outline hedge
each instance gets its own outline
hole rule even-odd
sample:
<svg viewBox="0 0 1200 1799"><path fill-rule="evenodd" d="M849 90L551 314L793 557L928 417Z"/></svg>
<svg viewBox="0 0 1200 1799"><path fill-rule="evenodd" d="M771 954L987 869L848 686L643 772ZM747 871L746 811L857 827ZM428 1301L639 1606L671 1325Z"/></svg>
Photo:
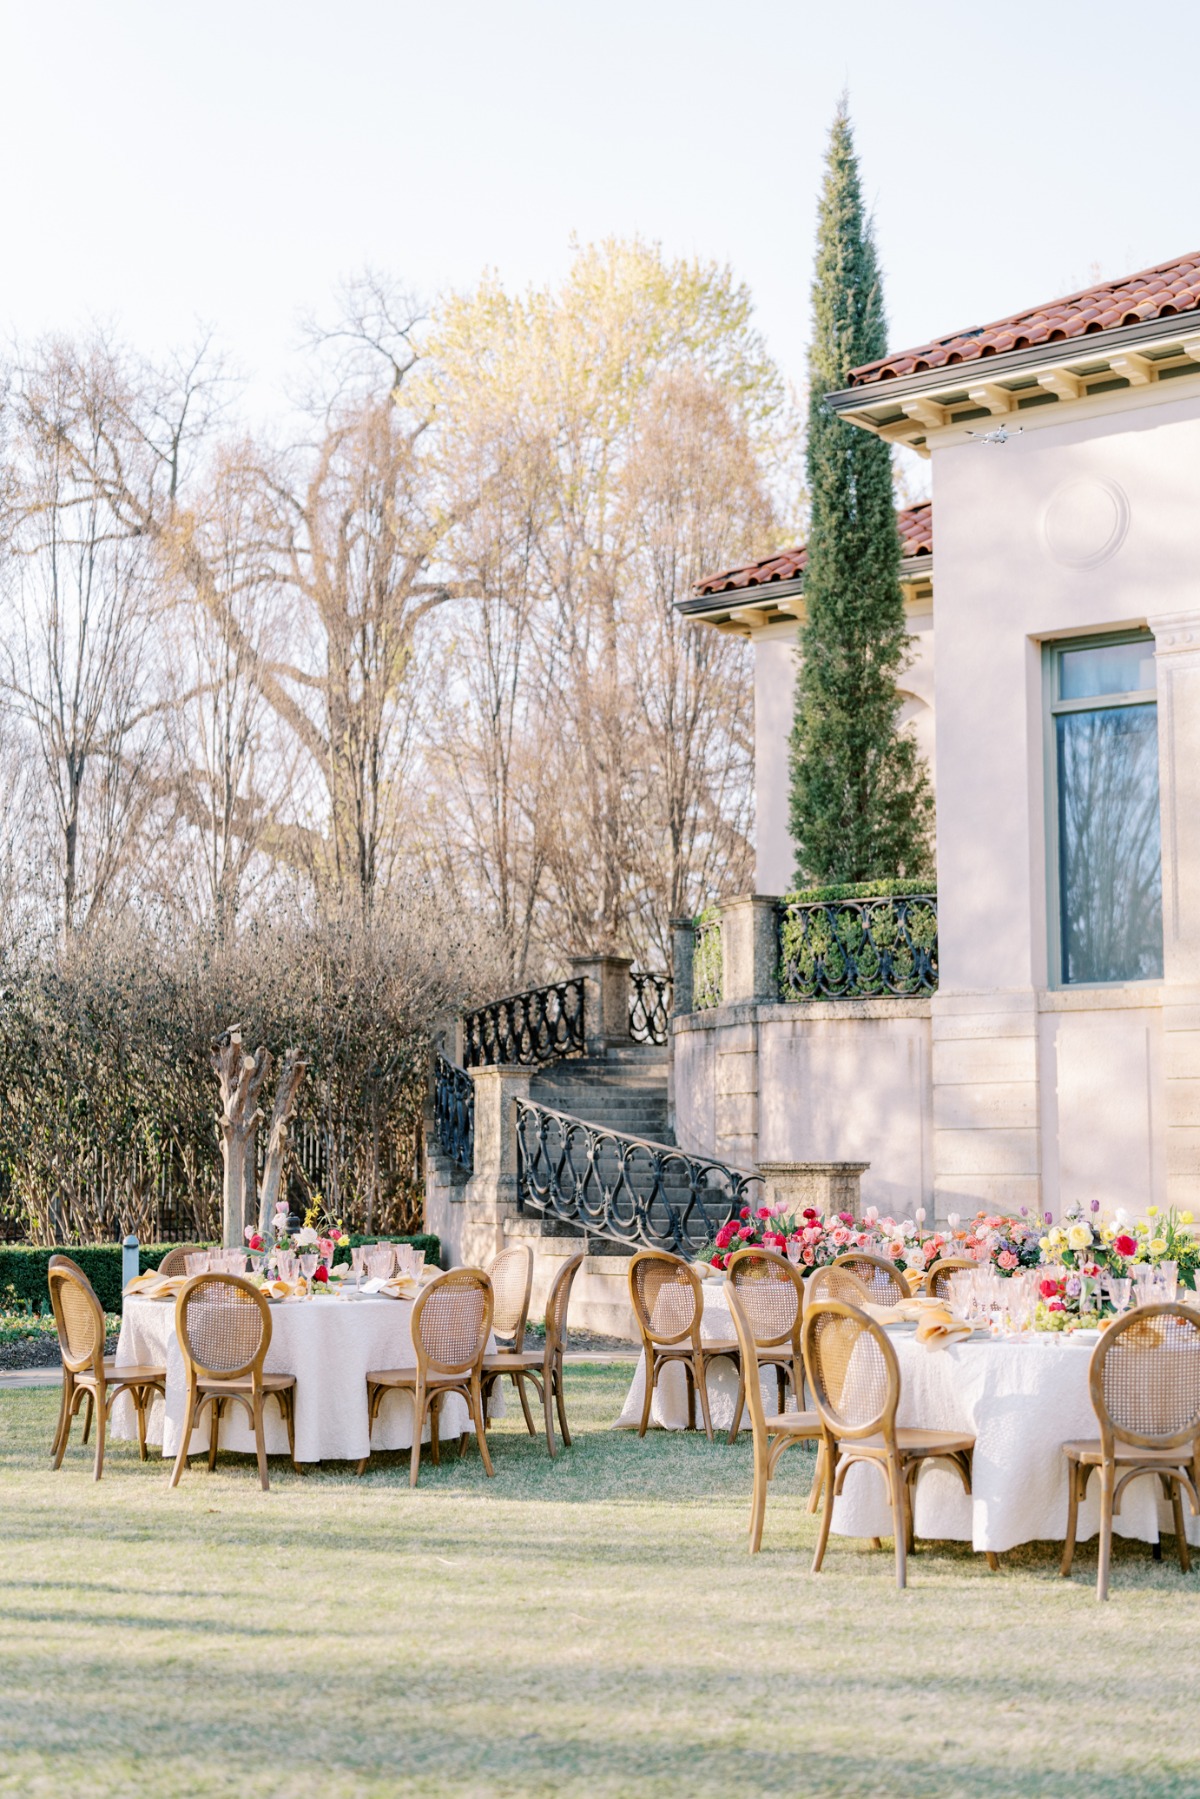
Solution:
<svg viewBox="0 0 1200 1799"><path fill-rule="evenodd" d="M26 1303L37 1313L50 1310L47 1276L49 1260L55 1254L68 1254L85 1273L107 1313L118 1314L121 1310L122 1284L122 1247L118 1244L43 1247L0 1245L0 1310L4 1309L8 1287L14 1290L18 1303ZM350 1234L346 1250L335 1253L335 1262L349 1262L349 1249L365 1242L411 1243L415 1250L425 1250L426 1264L440 1267L440 1240L436 1235L378 1236ZM173 1244L142 1245L139 1254L140 1271L156 1269Z"/></svg>
<svg viewBox="0 0 1200 1799"><path fill-rule="evenodd" d="M816 887L791 892L783 896L783 905L838 902L891 897L936 897L936 884L933 880L920 881L885 879L873 881Z"/></svg>

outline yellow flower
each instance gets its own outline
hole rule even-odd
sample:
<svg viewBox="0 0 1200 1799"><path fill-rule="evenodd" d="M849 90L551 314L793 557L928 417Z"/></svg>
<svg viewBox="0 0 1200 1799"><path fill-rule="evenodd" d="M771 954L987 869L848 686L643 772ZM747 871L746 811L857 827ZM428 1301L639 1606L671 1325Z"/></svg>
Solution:
<svg viewBox="0 0 1200 1799"><path fill-rule="evenodd" d="M1039 1241L1039 1248L1043 1251L1048 1251L1051 1247L1050 1237L1042 1237Z"/></svg>
<svg viewBox="0 0 1200 1799"><path fill-rule="evenodd" d="M1087 1248L1092 1243L1092 1233L1090 1227L1082 1223L1076 1223L1070 1227L1067 1233L1067 1242L1070 1249L1077 1252Z"/></svg>
<svg viewBox="0 0 1200 1799"><path fill-rule="evenodd" d="M1067 1237L1065 1232L1061 1228L1056 1226L1050 1231L1050 1242L1053 1247L1062 1247L1067 1241Z"/></svg>
<svg viewBox="0 0 1200 1799"><path fill-rule="evenodd" d="M1160 1237L1151 1240L1148 1246L1149 1251L1151 1255L1161 1256L1165 1253L1167 1246L1166 1240Z"/></svg>
<svg viewBox="0 0 1200 1799"><path fill-rule="evenodd" d="M1116 1232L1115 1227L1109 1224L1105 1224L1102 1228L1102 1238L1105 1243L1110 1243L1115 1240Z"/></svg>
<svg viewBox="0 0 1200 1799"><path fill-rule="evenodd" d="M1190 1211L1185 1211L1180 1214L1180 1224L1190 1226L1194 1221L1194 1214Z"/></svg>
<svg viewBox="0 0 1200 1799"><path fill-rule="evenodd" d="M1157 1216L1159 1208L1156 1206L1152 1206L1147 1209L1147 1216L1151 1218Z"/></svg>

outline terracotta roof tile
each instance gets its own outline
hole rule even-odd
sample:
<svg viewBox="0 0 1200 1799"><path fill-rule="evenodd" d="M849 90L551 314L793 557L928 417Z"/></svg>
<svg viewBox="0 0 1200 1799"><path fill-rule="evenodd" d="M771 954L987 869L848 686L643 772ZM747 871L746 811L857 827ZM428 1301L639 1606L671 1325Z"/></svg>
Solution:
<svg viewBox="0 0 1200 1799"><path fill-rule="evenodd" d="M760 587L794 579L805 570L808 558L807 545L800 545L755 563L707 577L697 584L694 591L696 597ZM902 555L906 558L932 554L932 506L929 500L897 512L897 524L901 538Z"/></svg>
<svg viewBox="0 0 1200 1799"><path fill-rule="evenodd" d="M1054 341L1062 341L1102 330L1200 309L1200 255L1199 251L1119 280L1100 284L984 326L961 331L852 370L849 378L852 388Z"/></svg>

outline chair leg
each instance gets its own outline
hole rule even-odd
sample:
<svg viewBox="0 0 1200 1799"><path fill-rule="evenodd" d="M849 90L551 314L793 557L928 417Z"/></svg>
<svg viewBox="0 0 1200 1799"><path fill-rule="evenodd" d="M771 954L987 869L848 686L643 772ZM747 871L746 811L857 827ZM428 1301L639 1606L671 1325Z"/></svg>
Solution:
<svg viewBox="0 0 1200 1799"><path fill-rule="evenodd" d="M422 1438L428 1401L424 1386L419 1383L413 1394L413 1432L410 1456L410 1487L415 1488L418 1483Z"/></svg>
<svg viewBox="0 0 1200 1799"><path fill-rule="evenodd" d="M74 1389L73 1377L64 1367L59 1419L51 1449L52 1467L56 1470L60 1468L69 1436L72 1418L72 1404Z"/></svg>
<svg viewBox="0 0 1200 1799"><path fill-rule="evenodd" d="M687 1395L687 1422L686 1427L689 1432L695 1431L696 1426L695 1417L696 1383L694 1370L692 1364L684 1363Z"/></svg>
<svg viewBox="0 0 1200 1799"><path fill-rule="evenodd" d="M95 1405L96 1425L96 1448L94 1464L94 1480L98 1481L102 1478L105 1450L107 1419L107 1408L103 1389L97 1396Z"/></svg>
<svg viewBox="0 0 1200 1799"><path fill-rule="evenodd" d="M262 1391L256 1391L253 1396L253 1421L257 1461L261 1487L264 1492L269 1490L269 1477L265 1446L264 1414L265 1400Z"/></svg>
<svg viewBox="0 0 1200 1799"><path fill-rule="evenodd" d="M554 1413L554 1387L553 1372L551 1368L546 1368L543 1375L542 1396L545 1427L548 1451L552 1460L556 1455ZM643 1437L646 1431L649 1414L651 1394L650 1379L651 1379L649 1359L647 1365L647 1385L643 1408L643 1415L638 1437Z"/></svg>
<svg viewBox="0 0 1200 1799"><path fill-rule="evenodd" d="M710 1444L714 1441L707 1388L705 1359L702 1352L697 1352L694 1362L695 1368L695 1383L698 1390L706 1437Z"/></svg>
<svg viewBox="0 0 1200 1799"><path fill-rule="evenodd" d="M780 1415L785 1411L787 1382L785 1370L782 1364L776 1363L777 1398L777 1410ZM741 1383L743 1379L741 1371L739 1366L739 1382Z"/></svg>
<svg viewBox="0 0 1200 1799"><path fill-rule="evenodd" d="M492 1478L494 1471L487 1441L486 1428L479 1377L474 1375L470 1385L470 1406L474 1419L481 1456L487 1475Z"/></svg>
<svg viewBox="0 0 1200 1799"><path fill-rule="evenodd" d="M440 1405L442 1396L440 1392L434 1392L429 1405L430 1427L430 1442L432 1463L436 1467L440 1467Z"/></svg>
<svg viewBox="0 0 1200 1799"><path fill-rule="evenodd" d="M1182 1573L1190 1572L1190 1558L1189 1547L1186 1539L1181 1488L1178 1481L1171 1481L1172 1506L1177 1548Z"/></svg>
<svg viewBox="0 0 1200 1799"><path fill-rule="evenodd" d="M294 1471L299 1473L300 1469L296 1461L295 1449L294 1388L280 1390L277 1395L287 1431L290 1461Z"/></svg>
<svg viewBox="0 0 1200 1799"><path fill-rule="evenodd" d="M1060 1566L1060 1576L1065 1579L1071 1575L1076 1539L1079 1502L1086 1485L1087 1474L1086 1465L1068 1461L1069 1480L1067 1525L1062 1559Z"/></svg>
<svg viewBox="0 0 1200 1799"><path fill-rule="evenodd" d="M749 1548L750 1554L756 1554L760 1550L765 1517L768 1485L770 1476L768 1462L769 1450L766 1444L761 1445L756 1434L753 1445L753 1484Z"/></svg>
<svg viewBox="0 0 1200 1799"><path fill-rule="evenodd" d="M819 1508L825 1483L827 1479L827 1453L823 1439L818 1444L817 1457L813 1481L808 1500L807 1509L810 1514L816 1513Z"/></svg>
<svg viewBox="0 0 1200 1799"><path fill-rule="evenodd" d="M371 1452L370 1436L375 1413L376 1389L368 1383L367 1395L368 1405L368 1447L367 1454L359 1460L356 1470L357 1477L363 1477Z"/></svg>
<svg viewBox="0 0 1200 1799"><path fill-rule="evenodd" d="M517 1372L514 1376L514 1380L520 1399L528 1434L533 1437L537 1434L533 1420L527 1393L524 1373Z"/></svg>
<svg viewBox="0 0 1200 1799"><path fill-rule="evenodd" d="M551 1383L554 1387L559 1425L564 1445L570 1448L572 1441L565 1406L564 1365L562 1360L559 1356L552 1367Z"/></svg>
<svg viewBox="0 0 1200 1799"><path fill-rule="evenodd" d="M898 1459L889 1462L889 1480L892 1502L897 1588L902 1591L906 1587L907 1565L907 1495L905 1479Z"/></svg>
<svg viewBox="0 0 1200 1799"><path fill-rule="evenodd" d="M902 1470L905 1499L905 1532L906 1550L909 1555L915 1553L915 1484L920 1465L914 1462L909 1468Z"/></svg>
<svg viewBox="0 0 1200 1799"><path fill-rule="evenodd" d="M147 1389L140 1387L130 1390L135 1408L138 1434L139 1457L144 1463L147 1459L146 1430L146 1415Z"/></svg>
<svg viewBox="0 0 1200 1799"><path fill-rule="evenodd" d="M821 1570L830 1532L834 1502L834 1489L837 1464L837 1447L823 1443L822 1452L825 1467L824 1488L824 1506L811 1570L814 1575Z"/></svg>
<svg viewBox="0 0 1200 1799"><path fill-rule="evenodd" d="M657 1371L652 1347L647 1342L643 1350L645 1379L642 1415L638 1433L640 1438L645 1436L650 1420L654 1386Z"/></svg>
<svg viewBox="0 0 1200 1799"><path fill-rule="evenodd" d="M88 1445L93 1418L94 1408L92 1394L89 1389L86 1393L86 1410L82 1443L84 1447Z"/></svg>
<svg viewBox="0 0 1200 1799"><path fill-rule="evenodd" d="M210 1474L215 1468L218 1453L220 1424L222 1412L222 1401L218 1396L209 1401L210 1427L210 1442L208 1452L208 1470Z"/></svg>
<svg viewBox="0 0 1200 1799"><path fill-rule="evenodd" d="M187 1462L190 1439L195 1422L196 1412L196 1388L190 1380L186 1392L181 1439L169 1486L174 1489L178 1484Z"/></svg>
<svg viewBox="0 0 1200 1799"><path fill-rule="evenodd" d="M740 1429L745 1402L745 1387L742 1372L739 1366L739 1379L732 1421L727 1441L730 1446L736 1443ZM779 1411L783 1409L781 1401ZM782 1376L779 1383L782 1385Z"/></svg>
<svg viewBox="0 0 1200 1799"><path fill-rule="evenodd" d="M1106 1462L1101 1467L1101 1510L1099 1532L1099 1552L1097 1582L1097 1599L1102 1602L1107 1600L1108 1592L1113 1528L1115 1467Z"/></svg>

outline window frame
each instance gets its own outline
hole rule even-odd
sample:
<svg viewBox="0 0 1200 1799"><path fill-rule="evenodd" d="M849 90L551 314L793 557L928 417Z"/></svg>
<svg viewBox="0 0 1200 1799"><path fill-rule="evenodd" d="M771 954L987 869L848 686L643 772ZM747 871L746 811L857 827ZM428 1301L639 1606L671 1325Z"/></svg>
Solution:
<svg viewBox="0 0 1200 1799"><path fill-rule="evenodd" d="M1146 625L1044 640L1042 646L1045 846L1046 862L1047 987L1063 991L1106 991L1132 985L1143 987L1161 982L1162 975L1122 977L1113 981L1066 981L1063 974L1057 730L1058 716L1121 707L1158 705L1158 687L1108 695L1096 695L1074 700L1062 700L1058 694L1062 654L1074 650L1147 642L1153 649L1157 640ZM1160 783L1160 832L1161 828L1161 787Z"/></svg>

